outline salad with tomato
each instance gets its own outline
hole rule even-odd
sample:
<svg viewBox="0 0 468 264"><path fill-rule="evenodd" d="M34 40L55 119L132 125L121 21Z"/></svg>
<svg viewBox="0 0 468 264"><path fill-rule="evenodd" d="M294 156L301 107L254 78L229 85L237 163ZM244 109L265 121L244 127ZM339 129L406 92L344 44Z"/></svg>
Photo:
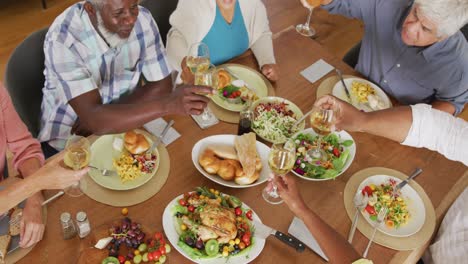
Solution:
<svg viewBox="0 0 468 264"><path fill-rule="evenodd" d="M372 221L376 221L378 214L383 207L388 207L388 212L385 219L385 225L389 228L398 228L401 226L406 224L410 218L410 214L407 207L407 203L403 197L401 197L401 191L394 195L393 190L396 184L396 180L390 179L388 181L379 185L370 184L365 186L362 190L361 193L368 196L369 200L367 205L364 209L363 212L367 213Z"/></svg>
<svg viewBox="0 0 468 264"><path fill-rule="evenodd" d="M308 154L309 150L314 149L317 145L318 137L308 133L300 133L293 138L296 146L296 162L293 168L293 171L298 174L310 178L323 179L334 178L341 173L350 155L349 147L355 143L351 140L346 140L342 141L337 134L332 133L322 138L321 149L328 155L327 161L315 159Z"/></svg>
<svg viewBox="0 0 468 264"><path fill-rule="evenodd" d="M251 248L254 243L254 229L251 222L253 218L253 211L242 206L242 202L237 198L233 196L221 193L217 190L211 189L204 187L197 187L195 191L185 194L172 209L176 230L179 236L178 245L191 259L204 259L234 256L247 253Z"/></svg>

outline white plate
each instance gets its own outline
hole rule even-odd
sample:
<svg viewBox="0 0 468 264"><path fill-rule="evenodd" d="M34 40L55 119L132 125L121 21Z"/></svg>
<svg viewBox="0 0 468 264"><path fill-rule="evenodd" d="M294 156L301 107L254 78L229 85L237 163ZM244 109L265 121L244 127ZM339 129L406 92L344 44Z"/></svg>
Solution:
<svg viewBox="0 0 468 264"><path fill-rule="evenodd" d="M292 170L292 174L293 173L297 176L303 179L313 181L323 181L332 180L336 178L345 172L349 167L352 163L355 157L356 151L356 143L355 141L350 134L345 131L341 131L337 132L333 132L333 134L337 134L342 141L348 140L352 140L354 142L350 147L346 147L344 148L349 149L349 156L347 160L345 165L340 173L334 178L328 178L324 179L318 178L310 178L299 174ZM310 134L314 136L318 135L317 134L312 128L308 128L293 135L293 138L300 134Z"/></svg>
<svg viewBox="0 0 468 264"><path fill-rule="evenodd" d="M351 85L353 81L356 81L369 84L371 87L375 89L376 93L376 95L380 97L383 101L384 105L384 109L392 108L392 104L389 98L382 89L373 83L364 79L360 78L345 78L344 81L348 88L350 93L351 93ZM332 92L332 96L333 95L344 101L349 102L349 100L345 92L344 87L341 82L342 81L338 81L333 88ZM360 105L353 105L357 108L366 112L369 112L374 111L369 107L362 104Z"/></svg>
<svg viewBox="0 0 468 264"><path fill-rule="evenodd" d="M410 214L410 218L407 224L403 225L398 228L391 228L387 227L384 222L378 228L378 230L390 236L397 237L407 237L412 235L416 233L421 229L425 222L425 207L423 202L418 193L408 184L401 189L401 197L406 201L408 210ZM361 183L358 188L358 191L362 190L366 185L372 184L379 185L383 183L388 183L389 179L395 180L397 184L403 181L398 178L392 176L382 175L375 175L368 178ZM369 219L369 213L361 211L362 214L369 224L373 225L375 222Z"/></svg>
<svg viewBox="0 0 468 264"><path fill-rule="evenodd" d="M223 180L220 176L207 173L198 162L198 158L200 154L204 151L207 146L215 144L230 144L234 145L234 140L237 135L215 135L199 140L194 146L192 150L192 159L193 163L200 173L212 181L225 186L233 188L246 188L258 185L263 183L268 180L271 171L270 170L268 164L268 155L270 150L271 149L264 144L260 142L256 141L256 148L262 163L262 170L259 179L255 182L249 185L239 185L233 181L229 181Z"/></svg>
<svg viewBox="0 0 468 264"><path fill-rule="evenodd" d="M157 157L155 169L152 173L142 173L141 176L133 180L122 183L119 175L103 176L98 170L91 169L88 174L98 185L108 189L121 191L135 189L147 183L156 173L159 168L160 156L157 148L153 148L153 154ZM121 153L113 149L113 142L115 137L119 137L123 139L123 134L117 134L115 135L105 135L98 138L91 146L91 154L90 165L102 169L106 169L116 171L116 169L113 164L113 158L120 157ZM148 133L138 129L137 132L143 134L151 145L153 144Z"/></svg>
<svg viewBox="0 0 468 264"><path fill-rule="evenodd" d="M178 246L179 236L175 228L174 223L174 216L171 211L174 206L178 204L179 199L183 198L183 195L179 195L168 204L163 213L163 228L166 235L168 239L175 249L185 257L190 260L197 263L206 264L241 264L248 263L252 261L260 254L264 247L265 243L265 239L258 237L254 232L254 243L249 251L243 254L239 254L235 256L230 256L229 258L221 257L209 259L193 259L188 256L183 249ZM261 223L261 220L256 213L252 209L253 215L253 219ZM251 209L249 206L243 203L242 207L246 208Z"/></svg>

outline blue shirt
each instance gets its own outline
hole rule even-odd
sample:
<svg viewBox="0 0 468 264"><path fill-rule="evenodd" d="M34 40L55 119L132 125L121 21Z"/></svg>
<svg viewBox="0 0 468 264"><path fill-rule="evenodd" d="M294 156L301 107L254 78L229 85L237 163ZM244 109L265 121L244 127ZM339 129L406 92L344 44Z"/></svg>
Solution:
<svg viewBox="0 0 468 264"><path fill-rule="evenodd" d="M94 28L87 13L83 7L83 1L68 8L55 20L49 29L44 42L45 64L45 86L43 90L43 95L41 121L41 130L39 136L41 142L47 141L52 146L58 149L62 149L66 140L70 135L71 128L78 116L68 102L72 99L92 90L98 89L103 103L106 104L117 99L122 95L132 91L136 88L142 73L147 81L157 81L166 77L171 71L166 58L166 53L156 24L150 12L142 7L139 7L139 14L134 27L126 42L117 48L110 48Z"/></svg>
<svg viewBox="0 0 468 264"><path fill-rule="evenodd" d="M230 24L224 19L218 6L216 8L216 14L214 22L211 28L202 41L209 47L211 64L218 65L244 53L249 47L249 39L248 34L238 1L236 1L234 15L231 24Z"/></svg>
<svg viewBox="0 0 468 264"><path fill-rule="evenodd" d="M363 20L365 27L365 33L363 38L358 63L355 69L381 87L402 104L430 103L435 100L448 101L456 107L456 114L460 113L468 99L468 44L462 33L458 32L454 35L444 40L427 47L418 47L408 46L401 40L401 33L402 25L411 8L413 1L405 0L335 0L323 8L334 14L341 14L346 16Z"/></svg>

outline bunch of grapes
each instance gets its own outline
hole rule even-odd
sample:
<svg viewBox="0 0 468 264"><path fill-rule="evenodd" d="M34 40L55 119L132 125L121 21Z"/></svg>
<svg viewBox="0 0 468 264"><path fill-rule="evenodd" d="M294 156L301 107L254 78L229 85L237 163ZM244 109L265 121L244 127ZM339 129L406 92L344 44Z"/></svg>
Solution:
<svg viewBox="0 0 468 264"><path fill-rule="evenodd" d="M137 249L144 241L145 237L145 233L141 229L141 225L135 222L132 222L130 218L126 217L120 223L113 226L109 231L110 234L113 238L111 242L108 247L109 252L109 256L117 257L119 254L120 246L125 245L128 249ZM133 259L134 257L133 253L129 250L127 257L129 259Z"/></svg>

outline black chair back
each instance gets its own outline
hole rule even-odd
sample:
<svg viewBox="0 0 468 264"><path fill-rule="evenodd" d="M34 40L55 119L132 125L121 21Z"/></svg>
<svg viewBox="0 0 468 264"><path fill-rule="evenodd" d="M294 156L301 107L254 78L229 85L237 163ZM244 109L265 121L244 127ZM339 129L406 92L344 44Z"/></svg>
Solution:
<svg viewBox="0 0 468 264"><path fill-rule="evenodd" d="M144 0L140 2L140 5L144 7L150 11L158 26L163 43L166 44L167 34L171 27L169 21L170 16L176 8L179 0Z"/></svg>
<svg viewBox="0 0 468 264"><path fill-rule="evenodd" d="M5 83L11 97L16 110L21 118L28 128L33 137L37 137L40 129L41 105L43 95L42 90L45 79L43 72L45 59L43 49L44 41L48 28L46 28L35 32L30 35L21 43L16 48L8 61L6 68Z"/></svg>

